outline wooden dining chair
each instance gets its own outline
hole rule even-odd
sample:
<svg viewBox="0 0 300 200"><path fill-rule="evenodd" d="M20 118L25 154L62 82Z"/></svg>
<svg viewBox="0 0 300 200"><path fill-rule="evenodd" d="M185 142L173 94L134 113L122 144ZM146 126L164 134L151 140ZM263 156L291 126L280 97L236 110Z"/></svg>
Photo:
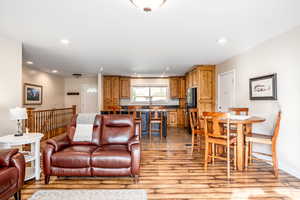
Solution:
<svg viewBox="0 0 300 200"><path fill-rule="evenodd" d="M249 113L249 108L243 107L238 108L236 107L231 107L233 108L229 108L229 112L236 115L248 115Z"/></svg>
<svg viewBox="0 0 300 200"><path fill-rule="evenodd" d="M278 112L276 121L273 133L273 135L269 135L252 133L252 135L247 135L245 139L246 142L245 163L246 170L248 167L248 163L253 159L252 154L249 154L249 144L256 143L263 144L267 144L272 146L272 154L267 154L258 152L254 152L252 153L260 154L266 156L272 157L273 166L274 174L277 178L278 176L278 167L277 150L276 148L277 144L277 140L279 133L280 124L281 118L281 112Z"/></svg>
<svg viewBox="0 0 300 200"><path fill-rule="evenodd" d="M232 160L234 163L234 169L236 169L236 165L237 159L236 155L237 153L237 140L235 136L230 136L230 132L228 128L226 133L225 135L222 131L222 125L220 122L221 119L226 121L227 127L229 127L230 123L230 114L228 113L216 112L203 112L204 123L205 141L205 154L204 167L206 170L208 165L208 161L211 157L212 163L213 165L215 160L216 159L225 160L227 163L227 178L230 178L230 170L231 166L230 164ZM226 151L226 157L222 157L222 155L221 154L217 155L215 149L216 151L216 145L223 146L225 147ZM232 147L233 149L233 159L231 159L231 154L230 156L231 151L230 151ZM211 149L211 151L208 150Z"/></svg>
<svg viewBox="0 0 300 200"><path fill-rule="evenodd" d="M154 109L154 110L150 112L149 121L149 133L150 143L151 141L152 132L159 132L160 134L160 138L162 141L163 137L163 130L161 129L163 129L162 125L163 127L163 115L162 111L160 111L156 109ZM159 124L159 128L157 129L153 129L152 125L154 125L155 124Z"/></svg>
<svg viewBox="0 0 300 200"><path fill-rule="evenodd" d="M204 129L202 125L201 127L201 120L203 120L203 119L198 111L197 107L192 109L189 109L189 118L191 130L192 132L191 153L193 153L193 150L196 148L200 153L201 141L201 136L204 136Z"/></svg>

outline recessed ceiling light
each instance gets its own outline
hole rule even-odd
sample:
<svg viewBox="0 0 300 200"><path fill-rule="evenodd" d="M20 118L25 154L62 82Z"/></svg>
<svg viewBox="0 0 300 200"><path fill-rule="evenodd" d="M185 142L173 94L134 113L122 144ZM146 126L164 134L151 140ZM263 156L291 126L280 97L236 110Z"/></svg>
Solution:
<svg viewBox="0 0 300 200"><path fill-rule="evenodd" d="M54 73L58 73L58 70L53 70L50 72Z"/></svg>
<svg viewBox="0 0 300 200"><path fill-rule="evenodd" d="M222 37L218 39L217 42L218 44L223 46L227 44L228 40L226 37Z"/></svg>
<svg viewBox="0 0 300 200"><path fill-rule="evenodd" d="M61 43L66 45L70 43L70 41L66 39L61 39L60 41Z"/></svg>
<svg viewBox="0 0 300 200"><path fill-rule="evenodd" d="M32 61L28 61L26 62L28 65L32 65L34 63Z"/></svg>

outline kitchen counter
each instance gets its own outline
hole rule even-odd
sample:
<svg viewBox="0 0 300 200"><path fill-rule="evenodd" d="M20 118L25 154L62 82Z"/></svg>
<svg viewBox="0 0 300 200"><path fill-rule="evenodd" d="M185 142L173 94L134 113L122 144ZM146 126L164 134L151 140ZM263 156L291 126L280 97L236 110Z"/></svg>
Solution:
<svg viewBox="0 0 300 200"><path fill-rule="evenodd" d="M150 119L150 113L154 110L152 109L137 109L135 110L141 113L141 122L142 135L149 135L149 129L150 123L149 125ZM160 109L157 111L161 111L163 116L162 124L162 128L163 136L167 137L167 112L170 110L168 109ZM119 114L128 114L128 109L122 109L119 111L116 112ZM152 124L152 128L154 129L158 129L159 128L159 124ZM153 132L152 135L158 135L161 133L157 132ZM109 113L105 111L101 111L101 114L109 114Z"/></svg>

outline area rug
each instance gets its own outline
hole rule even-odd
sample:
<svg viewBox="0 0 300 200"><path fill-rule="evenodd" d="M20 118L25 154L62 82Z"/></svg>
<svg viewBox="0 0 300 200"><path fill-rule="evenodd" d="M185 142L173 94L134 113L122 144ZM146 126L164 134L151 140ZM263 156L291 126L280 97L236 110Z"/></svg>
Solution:
<svg viewBox="0 0 300 200"><path fill-rule="evenodd" d="M33 196L28 200L147 200L147 195L146 190L129 190L125 189L123 190L40 190L33 194Z"/></svg>

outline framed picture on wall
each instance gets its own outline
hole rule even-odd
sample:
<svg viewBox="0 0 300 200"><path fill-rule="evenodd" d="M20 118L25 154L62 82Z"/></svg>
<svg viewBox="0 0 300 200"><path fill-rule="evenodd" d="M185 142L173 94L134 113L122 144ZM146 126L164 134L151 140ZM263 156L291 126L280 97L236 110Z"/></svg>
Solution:
<svg viewBox="0 0 300 200"><path fill-rule="evenodd" d="M25 83L24 86L24 105L40 105L42 104L43 88L42 86L38 85Z"/></svg>
<svg viewBox="0 0 300 200"><path fill-rule="evenodd" d="M251 78L249 82L250 100L277 100L277 75L275 72L275 74L253 78Z"/></svg>

